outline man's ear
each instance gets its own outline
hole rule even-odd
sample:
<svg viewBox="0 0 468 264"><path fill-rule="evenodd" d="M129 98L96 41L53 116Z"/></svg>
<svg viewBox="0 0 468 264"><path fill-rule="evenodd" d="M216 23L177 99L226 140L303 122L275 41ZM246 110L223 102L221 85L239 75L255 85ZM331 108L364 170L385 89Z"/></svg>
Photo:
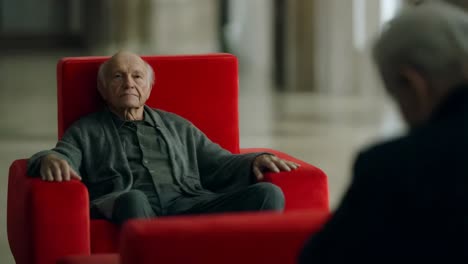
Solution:
<svg viewBox="0 0 468 264"><path fill-rule="evenodd" d="M398 94L402 110L407 121L412 126L425 122L429 117L432 112L434 105L435 96L432 89L431 84L424 74L414 68L408 67L403 67L400 72L400 76L404 84L402 86L402 91Z"/></svg>
<svg viewBox="0 0 468 264"><path fill-rule="evenodd" d="M148 76L151 76L151 78L149 78L148 83L150 90L151 91L155 82L155 74L153 68L148 64L146 64L147 68L147 72Z"/></svg>
<svg viewBox="0 0 468 264"><path fill-rule="evenodd" d="M153 87L154 81L148 80L148 86L150 91L151 91Z"/></svg>
<svg viewBox="0 0 468 264"><path fill-rule="evenodd" d="M408 89L407 91L409 95L414 101L416 103L420 106L426 106L431 100L431 90L429 86L429 82L427 80L423 75L423 74L411 67L403 67L400 72L400 75L404 82L405 88L403 89Z"/></svg>
<svg viewBox="0 0 468 264"><path fill-rule="evenodd" d="M104 62L104 63L100 65L97 76L97 89L99 93L104 101L108 101L107 100L106 82L107 70L109 66L109 61L113 60L111 59Z"/></svg>

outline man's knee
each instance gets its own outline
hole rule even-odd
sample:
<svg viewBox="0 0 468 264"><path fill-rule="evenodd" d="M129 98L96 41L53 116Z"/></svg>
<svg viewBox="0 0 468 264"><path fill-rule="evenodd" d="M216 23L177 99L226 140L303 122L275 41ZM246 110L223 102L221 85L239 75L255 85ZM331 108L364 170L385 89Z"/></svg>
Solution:
<svg viewBox="0 0 468 264"><path fill-rule="evenodd" d="M122 223L127 220L135 218L146 218L155 216L147 197L144 193L138 190L130 190L130 191L120 194L116 199L114 203L113 218L117 223Z"/></svg>
<svg viewBox="0 0 468 264"><path fill-rule="evenodd" d="M129 206L131 207L136 206L142 203L147 203L148 201L147 197L146 196L142 191L136 190L131 190L129 191L121 194L116 198L115 203L116 205Z"/></svg>
<svg viewBox="0 0 468 264"><path fill-rule="evenodd" d="M260 206L259 210L272 210L283 211L285 204L285 198L283 193L281 189L277 186L271 183L261 182L263 183L258 183L251 186L255 189L254 194L257 198Z"/></svg>

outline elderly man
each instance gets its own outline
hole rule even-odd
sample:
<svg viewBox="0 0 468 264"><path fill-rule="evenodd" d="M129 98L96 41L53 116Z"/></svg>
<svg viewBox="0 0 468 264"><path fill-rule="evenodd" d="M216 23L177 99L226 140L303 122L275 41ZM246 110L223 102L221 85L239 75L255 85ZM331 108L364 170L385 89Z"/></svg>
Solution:
<svg viewBox="0 0 468 264"><path fill-rule="evenodd" d="M282 210L284 206L284 197L280 189L273 184L261 182L264 171L288 171L296 169L299 165L266 153L257 153L241 155L234 155L212 142L190 122L174 114L145 106L145 102L149 98L154 78L152 68L137 55L126 52L120 52L101 65L98 75L98 89L107 106L105 110L84 117L70 127L54 149L40 152L31 157L28 164L28 175L40 175L43 180L52 181L67 181L73 178L83 181L89 190L91 214L93 218L106 218L120 224L129 219L184 214L214 213L231 211Z"/></svg>
<svg viewBox="0 0 468 264"><path fill-rule="evenodd" d="M325 227L308 241L300 257L300 263L435 263L466 263L468 259L468 15L461 10L444 3L430 2L404 10L386 26L374 46L374 58L389 95L394 99L410 129L407 135L370 148L359 155L355 163L353 180L339 207Z"/></svg>

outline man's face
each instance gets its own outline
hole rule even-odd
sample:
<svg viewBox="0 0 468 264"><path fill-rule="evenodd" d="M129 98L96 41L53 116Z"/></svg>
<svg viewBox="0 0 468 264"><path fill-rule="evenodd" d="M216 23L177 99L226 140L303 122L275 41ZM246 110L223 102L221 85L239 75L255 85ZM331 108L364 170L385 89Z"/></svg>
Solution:
<svg viewBox="0 0 468 264"><path fill-rule="evenodd" d="M148 70L146 65L140 57L134 54L128 53L119 53L110 59L107 66L105 74L105 83L101 89L101 93L107 103L112 107L119 109L141 108L149 97L151 90L151 86L149 81Z"/></svg>

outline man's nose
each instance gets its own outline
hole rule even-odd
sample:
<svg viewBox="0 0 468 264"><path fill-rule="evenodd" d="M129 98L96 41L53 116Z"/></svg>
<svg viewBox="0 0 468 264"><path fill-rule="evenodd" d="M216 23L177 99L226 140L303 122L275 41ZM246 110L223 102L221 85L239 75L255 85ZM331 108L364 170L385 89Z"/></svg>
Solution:
<svg viewBox="0 0 468 264"><path fill-rule="evenodd" d="M125 84L126 88L133 88L135 87L135 83L132 77L130 76L126 76L125 80Z"/></svg>

